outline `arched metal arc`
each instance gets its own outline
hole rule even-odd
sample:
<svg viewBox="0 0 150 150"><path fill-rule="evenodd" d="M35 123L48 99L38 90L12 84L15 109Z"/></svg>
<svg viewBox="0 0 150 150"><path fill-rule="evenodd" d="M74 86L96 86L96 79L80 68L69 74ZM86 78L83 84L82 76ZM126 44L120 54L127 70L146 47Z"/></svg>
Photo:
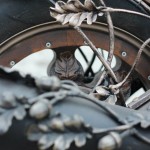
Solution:
<svg viewBox="0 0 150 150"><path fill-rule="evenodd" d="M33 53L47 48L45 43L49 42L51 43L51 47L49 47L53 49L61 47L65 47L80 46L84 44L84 42L80 35L77 34L73 29L68 26L63 26L55 22L51 22L53 23L47 23L39 25L24 31L11 38L4 42L0 45L0 64L5 66L9 66L11 61L19 62L20 60ZM127 64L132 65L137 53L137 51L143 42L134 36L120 29L116 28L115 29L116 42L115 49L115 55L119 56L122 60L126 62ZM91 40L92 40L96 47L101 47L102 49L109 50L109 44L108 29L106 24L98 23L96 23L91 26L84 24L81 26L84 31ZM149 60L148 56L150 56L149 46L146 51L146 48L140 60L139 67L138 65L137 70L146 80L149 73L150 75L150 70L145 70L145 67L149 65ZM122 51L126 51L127 55L126 57L122 57Z"/></svg>

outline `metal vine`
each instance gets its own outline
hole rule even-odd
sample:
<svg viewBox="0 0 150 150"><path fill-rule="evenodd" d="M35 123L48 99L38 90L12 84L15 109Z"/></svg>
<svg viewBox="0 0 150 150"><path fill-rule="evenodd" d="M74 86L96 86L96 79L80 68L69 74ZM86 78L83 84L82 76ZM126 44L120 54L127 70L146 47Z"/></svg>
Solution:
<svg viewBox="0 0 150 150"><path fill-rule="evenodd" d="M96 6L96 4L91 0L85 0L83 5L79 0L70 0L67 2L59 1L55 3L55 7L50 7L50 12L51 16L55 18L57 21L62 23L63 25L68 23L69 25L73 26L76 31L81 35L87 44L93 51L100 60L104 66L106 68L105 69L101 75L97 83L93 89L91 93L95 91L97 86L101 85L102 82L106 77L109 74L114 81L111 86L110 84L108 87L108 91L109 90L115 95L119 93L119 95L121 98L121 102L125 107L125 102L123 94L120 88L126 82L130 75L137 65L140 57L143 50L149 43L149 39L145 41L143 45L141 47L137 55L137 57L133 65L132 66L130 71L123 81L119 83L119 82L115 74L110 65L113 57L114 51L115 40L114 39L114 31L112 18L110 13L118 12L123 13L128 13L133 15L137 15L150 19L150 16L146 14L141 13L129 10L121 9L117 9L111 8L106 6L105 1L101 0L100 1L101 6ZM108 27L109 31L110 44L109 45L109 52L108 56L107 61L106 61L89 38L86 35L79 26L81 25L84 20L86 20L88 25L90 25L96 21L99 16L101 17L105 14L104 13L106 14ZM142 1L140 1L140 3L148 12L149 10L147 9L148 5Z"/></svg>

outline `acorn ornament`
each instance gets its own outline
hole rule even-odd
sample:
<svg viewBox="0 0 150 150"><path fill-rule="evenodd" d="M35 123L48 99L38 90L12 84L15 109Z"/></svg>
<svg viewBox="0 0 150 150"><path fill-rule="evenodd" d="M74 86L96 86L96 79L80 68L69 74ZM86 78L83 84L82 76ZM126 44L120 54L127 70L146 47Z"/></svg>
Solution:
<svg viewBox="0 0 150 150"><path fill-rule="evenodd" d="M52 108L51 103L50 105L49 100L45 99L43 99L39 101L35 103L34 103L30 109L29 113L32 118L39 119L37 120L43 119L48 116L51 112Z"/></svg>
<svg viewBox="0 0 150 150"><path fill-rule="evenodd" d="M110 132L110 133L99 140L98 145L98 150L115 150L119 148L120 148L122 142L122 138L121 137L118 133L114 132Z"/></svg>

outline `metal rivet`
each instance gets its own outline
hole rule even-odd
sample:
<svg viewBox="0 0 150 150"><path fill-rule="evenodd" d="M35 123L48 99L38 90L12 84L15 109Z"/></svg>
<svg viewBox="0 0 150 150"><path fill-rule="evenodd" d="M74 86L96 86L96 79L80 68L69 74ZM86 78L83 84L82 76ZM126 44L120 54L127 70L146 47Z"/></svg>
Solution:
<svg viewBox="0 0 150 150"><path fill-rule="evenodd" d="M11 68L12 67L16 64L15 61L11 61L10 64Z"/></svg>
<svg viewBox="0 0 150 150"><path fill-rule="evenodd" d="M127 53L126 52L122 52L121 56L122 55L124 57L128 56L127 55Z"/></svg>
<svg viewBox="0 0 150 150"><path fill-rule="evenodd" d="M150 82L150 76L149 74L148 79Z"/></svg>
<svg viewBox="0 0 150 150"><path fill-rule="evenodd" d="M84 45L88 45L86 41L84 41Z"/></svg>
<svg viewBox="0 0 150 150"><path fill-rule="evenodd" d="M47 42L46 45L47 48L50 48L51 47L51 43L49 42Z"/></svg>

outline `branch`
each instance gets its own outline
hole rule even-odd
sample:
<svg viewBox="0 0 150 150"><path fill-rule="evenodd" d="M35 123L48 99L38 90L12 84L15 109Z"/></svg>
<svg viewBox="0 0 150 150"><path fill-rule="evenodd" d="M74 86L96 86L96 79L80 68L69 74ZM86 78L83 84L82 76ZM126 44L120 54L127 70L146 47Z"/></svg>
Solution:
<svg viewBox="0 0 150 150"><path fill-rule="evenodd" d="M73 27L78 31L76 32L80 32L79 33L83 38L86 42L91 48L93 51L97 56L103 64L105 68L106 68L113 79L117 82L117 79L113 71L107 62L102 56L101 54L94 45L88 38L82 30L78 27Z"/></svg>
<svg viewBox="0 0 150 150"><path fill-rule="evenodd" d="M122 82L119 83L115 85L110 85L109 88L113 91L121 87L122 85L123 87L123 85L129 77L137 65L139 61L141 55L144 49L150 42L150 38L144 42L139 50L136 58L129 72Z"/></svg>
<svg viewBox="0 0 150 150"><path fill-rule="evenodd" d="M116 9L108 7L103 9L100 11L105 12L114 12L127 13L136 15L144 17L150 19L150 16L145 14L133 11L124 9Z"/></svg>

